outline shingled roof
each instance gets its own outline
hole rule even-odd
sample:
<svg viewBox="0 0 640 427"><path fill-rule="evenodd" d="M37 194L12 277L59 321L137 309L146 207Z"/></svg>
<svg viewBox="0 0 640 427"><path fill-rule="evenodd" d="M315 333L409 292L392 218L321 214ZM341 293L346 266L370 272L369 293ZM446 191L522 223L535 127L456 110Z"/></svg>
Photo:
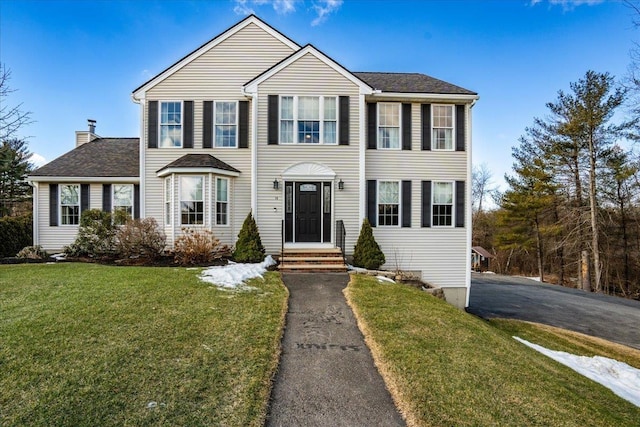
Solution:
<svg viewBox="0 0 640 427"><path fill-rule="evenodd" d="M183 156L165 166L157 171L157 173L167 169L176 168L209 168L227 171L236 173L240 173L240 171L215 157L209 154L187 154Z"/></svg>
<svg viewBox="0 0 640 427"><path fill-rule="evenodd" d="M90 142L81 145L32 172L29 177L33 178L42 177L76 177L80 178L99 177L139 177L139 138L99 138Z"/></svg>
<svg viewBox="0 0 640 427"><path fill-rule="evenodd" d="M432 77L424 74L416 73L400 73L378 72L354 72L353 74L368 84L375 89L384 92L407 93L455 94L466 95L477 95L477 93Z"/></svg>

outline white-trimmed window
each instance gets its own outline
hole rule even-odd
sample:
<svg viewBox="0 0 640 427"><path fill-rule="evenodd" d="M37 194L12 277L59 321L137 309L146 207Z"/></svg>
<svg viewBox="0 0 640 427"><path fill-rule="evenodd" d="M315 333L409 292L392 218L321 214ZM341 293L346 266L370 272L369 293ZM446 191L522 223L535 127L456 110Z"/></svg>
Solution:
<svg viewBox="0 0 640 427"><path fill-rule="evenodd" d="M172 193L173 189L172 182L172 176L167 176L164 181L165 189L164 194L165 216L165 224L170 225L172 222Z"/></svg>
<svg viewBox="0 0 640 427"><path fill-rule="evenodd" d="M454 182L441 182L433 181L432 202L432 220L433 226L453 226L453 211L454 189Z"/></svg>
<svg viewBox="0 0 640 427"><path fill-rule="evenodd" d="M60 197L59 201L60 207L61 225L78 225L80 221L80 184L60 184Z"/></svg>
<svg viewBox="0 0 640 427"><path fill-rule="evenodd" d="M204 181L204 176L180 176L180 201L181 225L198 225L203 224L204 214L204 193L203 189Z"/></svg>
<svg viewBox="0 0 640 427"><path fill-rule="evenodd" d="M238 117L237 119L238 103L236 102L222 102L216 101L215 106L214 119L215 147L237 147L237 140L238 134L237 129Z"/></svg>
<svg viewBox="0 0 640 427"><path fill-rule="evenodd" d="M337 144L337 104L338 98L334 96L280 96L280 144Z"/></svg>
<svg viewBox="0 0 640 427"><path fill-rule="evenodd" d="M378 196L377 200L378 206L378 226L399 226L400 202L400 183L397 181L378 181Z"/></svg>
<svg viewBox="0 0 640 427"><path fill-rule="evenodd" d="M400 149L400 109L401 103L378 103L378 149Z"/></svg>
<svg viewBox="0 0 640 427"><path fill-rule="evenodd" d="M432 114L433 150L454 150L454 105L432 105Z"/></svg>
<svg viewBox="0 0 640 427"><path fill-rule="evenodd" d="M129 217L133 217L134 200L134 186L131 184L113 184L112 187L112 213L116 214L115 213L119 211L123 212L129 216Z"/></svg>
<svg viewBox="0 0 640 427"><path fill-rule="evenodd" d="M160 131L160 141L159 146L162 148L177 148L182 147L182 101L162 101L160 104L160 119L159 123Z"/></svg>
<svg viewBox="0 0 640 427"><path fill-rule="evenodd" d="M216 178L216 225L228 225L229 207L229 180L225 178Z"/></svg>

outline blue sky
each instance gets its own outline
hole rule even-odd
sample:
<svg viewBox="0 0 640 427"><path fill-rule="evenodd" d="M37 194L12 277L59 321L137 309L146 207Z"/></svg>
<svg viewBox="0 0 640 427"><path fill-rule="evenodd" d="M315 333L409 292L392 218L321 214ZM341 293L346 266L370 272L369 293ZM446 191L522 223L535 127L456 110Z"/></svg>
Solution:
<svg viewBox="0 0 640 427"><path fill-rule="evenodd" d="M640 42L640 31L633 26L634 12L622 2L590 0L432 1L279 0L159 1L45 1L1 0L0 5L0 61L12 71L11 87L17 90L6 100L10 106L22 102L24 109L31 111L36 122L22 129L20 137L29 137L29 149L47 162L74 148L74 131L86 129L86 118L97 119L97 133L102 136L139 136L139 112L129 95L139 85L252 12L301 45L309 42L352 71L387 71L424 73L478 92L481 99L473 109L473 164L487 163L497 184L502 184L502 176L512 168L511 148L535 118L547 114L545 104L591 69L623 77L629 63L629 52L635 42Z"/></svg>

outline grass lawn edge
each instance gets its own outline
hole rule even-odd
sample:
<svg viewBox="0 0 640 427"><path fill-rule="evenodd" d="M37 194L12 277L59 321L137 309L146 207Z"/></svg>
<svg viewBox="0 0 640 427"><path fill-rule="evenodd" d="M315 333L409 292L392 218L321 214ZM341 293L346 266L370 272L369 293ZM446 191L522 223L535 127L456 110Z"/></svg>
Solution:
<svg viewBox="0 0 640 427"><path fill-rule="evenodd" d="M380 348L373 338L373 335L368 325L359 311L356 305L351 301L351 290L350 286L355 275L351 274L347 286L343 291L347 304L351 309L354 315L358 327L364 337L364 340L372 355L376 368L382 377L396 407L407 424L408 427L419 426L416 416L411 409L411 405L404 396L395 378L392 374L388 363L383 356Z"/></svg>

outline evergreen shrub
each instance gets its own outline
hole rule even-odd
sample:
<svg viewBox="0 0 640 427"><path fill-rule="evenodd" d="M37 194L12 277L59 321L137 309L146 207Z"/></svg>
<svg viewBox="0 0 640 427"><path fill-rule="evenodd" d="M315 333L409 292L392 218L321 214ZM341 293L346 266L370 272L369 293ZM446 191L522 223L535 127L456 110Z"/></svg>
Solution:
<svg viewBox="0 0 640 427"><path fill-rule="evenodd" d="M14 257L23 248L32 244L32 226L33 228L32 214L30 213L25 215L14 217L5 216L0 218L0 257Z"/></svg>
<svg viewBox="0 0 640 427"><path fill-rule="evenodd" d="M375 240L370 222L365 218L363 222L357 242L354 248L353 262L354 266L372 270L376 270L385 263L386 259L384 254Z"/></svg>
<svg viewBox="0 0 640 427"><path fill-rule="evenodd" d="M249 212L238 235L238 238L233 256L234 261L242 263L259 263L263 261L265 257L265 250L262 244L258 228L256 223L250 211Z"/></svg>

